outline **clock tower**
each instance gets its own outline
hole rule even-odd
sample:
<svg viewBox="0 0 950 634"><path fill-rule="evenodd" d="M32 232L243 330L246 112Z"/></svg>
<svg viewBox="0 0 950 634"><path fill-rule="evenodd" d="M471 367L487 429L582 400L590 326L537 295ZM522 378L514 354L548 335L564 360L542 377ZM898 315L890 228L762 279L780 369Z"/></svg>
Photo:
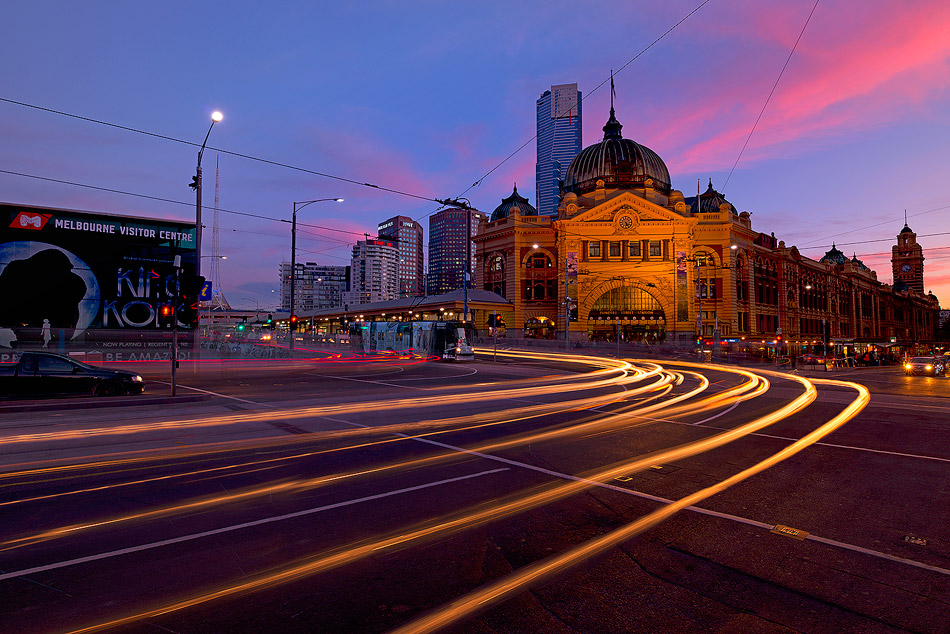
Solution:
<svg viewBox="0 0 950 634"><path fill-rule="evenodd" d="M892 247L892 266L894 285L897 286L898 282L903 282L911 291L924 295L923 272L923 260L922 248L916 241L916 235L906 224L897 237L897 245Z"/></svg>

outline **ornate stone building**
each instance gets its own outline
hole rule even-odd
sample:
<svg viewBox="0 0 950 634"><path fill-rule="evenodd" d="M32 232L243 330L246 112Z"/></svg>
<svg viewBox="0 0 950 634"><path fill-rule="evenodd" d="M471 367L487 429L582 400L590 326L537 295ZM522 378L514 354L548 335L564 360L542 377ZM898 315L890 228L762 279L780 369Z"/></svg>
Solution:
<svg viewBox="0 0 950 634"><path fill-rule="evenodd" d="M567 168L557 217L542 217L515 189L479 228L476 238L479 285L509 299L514 305L504 316L509 337L563 337L566 312L577 312L569 324L571 339L614 339L618 332L625 341L694 341L697 336L772 341L779 333L789 342L808 343L821 340L823 319L828 325L830 336L840 342L884 342L893 337L903 343L933 341L939 305L935 297L923 294L922 255L911 231L905 227L895 248L895 280L907 280L892 287L878 282L876 274L855 257L850 259L833 247L819 262L802 256L796 247L753 229L749 212L740 212L710 184L704 193L689 198L671 187L671 177L662 159L647 147L623 137L612 107L602 141L583 149ZM913 264L908 277L898 276L908 262Z"/></svg>

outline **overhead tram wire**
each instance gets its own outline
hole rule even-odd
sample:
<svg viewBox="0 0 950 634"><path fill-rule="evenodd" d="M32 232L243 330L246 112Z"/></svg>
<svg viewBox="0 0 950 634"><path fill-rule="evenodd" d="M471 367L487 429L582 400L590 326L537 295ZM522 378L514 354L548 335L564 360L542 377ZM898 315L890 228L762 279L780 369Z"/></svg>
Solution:
<svg viewBox="0 0 950 634"><path fill-rule="evenodd" d="M50 182L129 196L191 207L195 205L193 201L182 201L138 193L70 181L0 169L0 173L35 179ZM219 208L219 212L277 222L290 223L288 219L267 216L246 212ZM360 236L364 236L366 232L360 232L345 230L299 222L298 225L323 230Z"/></svg>
<svg viewBox="0 0 950 634"><path fill-rule="evenodd" d="M615 74L619 74L622 70L640 57L709 2L711 0L703 0L702 2L629 60L621 66ZM535 134L507 156L457 196L453 199L457 200L479 185L489 176L521 151L529 144L537 139L537 134ZM581 104L609 81L611 77L607 77L581 98ZM440 208L419 217L415 221L420 222L425 218L447 206L443 204Z"/></svg>
<svg viewBox="0 0 950 634"><path fill-rule="evenodd" d="M208 150L284 168L422 200L440 203L440 209L445 206L439 199L338 176L225 149L208 146ZM0 96L0 102L7 103L117 129L195 147L200 145L195 142L63 111ZM711 0L704 0L692 10L620 67L617 74L641 56L709 2ZM183 204L179 201L114 190L25 174L0 169L0 173L5 173L83 187L118 193L178 204ZM475 187L529 144L536 139L538 135L534 135L455 198L456 200ZM287 221L241 212L237 212L219 209L224 212L272 220ZM604 85L609 79L605 79L581 99L582 102ZM420 217L417 222L436 212L434 211ZM363 233L347 232L356 235L364 235Z"/></svg>
<svg viewBox="0 0 950 634"><path fill-rule="evenodd" d="M208 146L208 150L257 162L293 170L391 193L427 201L439 202L432 197L425 196L344 177L334 175L237 152ZM200 147L198 143L173 137L79 115L15 100L0 96L0 101L20 106L101 125L195 147Z"/></svg>
<svg viewBox="0 0 950 634"><path fill-rule="evenodd" d="M802 248L812 245L816 242L823 240L861 231L885 225L891 224L894 220L888 220L861 228L854 229L831 235L805 244ZM941 207L931 209L926 211L909 214L908 217L912 218L948 209L950 209L950 205L946 205ZM924 237L944 234L937 234L930 234L919 236L920 237ZM855 242L853 243L842 243L845 244L858 244L861 242Z"/></svg>
<svg viewBox="0 0 950 634"><path fill-rule="evenodd" d="M773 86L740 151L732 168L723 185L723 195L725 194L726 188L747 146L777 87L798 45L817 7L820 0L815 0L815 3L804 24L801 31L786 60Z"/></svg>

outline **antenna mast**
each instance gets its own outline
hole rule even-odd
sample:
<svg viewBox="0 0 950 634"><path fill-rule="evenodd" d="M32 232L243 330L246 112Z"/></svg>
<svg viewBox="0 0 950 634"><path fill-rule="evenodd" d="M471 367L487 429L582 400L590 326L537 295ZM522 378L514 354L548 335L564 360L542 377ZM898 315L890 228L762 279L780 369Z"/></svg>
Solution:
<svg viewBox="0 0 950 634"><path fill-rule="evenodd" d="M220 182L219 161L219 155L216 158L216 170L213 223L212 246L211 280L212 284L212 296L209 305L209 311L215 309L231 309L221 290L219 270L220 253L219 236L219 186Z"/></svg>

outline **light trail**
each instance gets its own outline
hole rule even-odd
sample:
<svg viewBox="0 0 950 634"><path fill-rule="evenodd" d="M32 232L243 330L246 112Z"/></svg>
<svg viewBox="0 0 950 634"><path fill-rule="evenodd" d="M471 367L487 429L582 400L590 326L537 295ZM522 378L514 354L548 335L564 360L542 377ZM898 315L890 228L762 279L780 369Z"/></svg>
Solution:
<svg viewBox="0 0 950 634"><path fill-rule="evenodd" d="M595 486L592 482L600 482L646 469L654 464L677 461L722 446L801 411L815 400L817 391L812 383L798 377L788 377L802 384L805 392L783 407L735 428L698 441L654 452L642 457L610 466L584 475L582 480L560 483L541 491L499 503L495 502L449 520L438 520L400 534L344 547L273 573L262 575L245 582L195 596L148 611L74 631L70 634L98 631L171 612L221 598L285 583L354 562L381 551L386 551L405 545L438 538L561 500ZM753 378L754 393L767 389L767 382L744 370L723 367L722 370ZM721 406L724 396L707 398L705 407ZM628 413L611 418L629 418L636 415ZM733 394L733 398L743 396L744 392Z"/></svg>
<svg viewBox="0 0 950 634"><path fill-rule="evenodd" d="M408 469L453 458L458 454L444 454L423 459L386 465L372 469L355 471L253 488L241 492L214 496L141 512L64 526L27 536L0 542L0 551L10 550L72 535L89 530L138 520L153 519L238 502L279 493L290 494L314 489L330 483L377 473L388 470ZM457 432L504 424L559 412L565 409L584 409L577 404L591 399L601 405L602 396L564 403L552 404L541 407L536 405L477 415L467 415L449 419L438 419L430 424L449 428L411 435L399 434L399 438L317 452L309 452L306 456L368 447L377 444L417 439L441 433ZM483 451L512 447L557 437L581 434L576 426L529 435L501 443L493 443L478 448ZM656 385L647 385L627 394L639 394L667 385L672 378L658 375ZM388 427L362 427L358 430L345 430L346 436L361 431L396 433ZM598 426L604 423L594 421L578 427ZM257 464L289 459L284 457L257 462ZM424 426L423 423L414 423L411 427ZM97 487L98 492L108 487ZM123 487L133 483L122 483ZM459 423L466 423L460 428Z"/></svg>
<svg viewBox="0 0 950 634"><path fill-rule="evenodd" d="M101 427L66 431L0 436L0 444L7 445L32 442L62 441L104 436L133 434L217 426L225 426L256 422L271 422L277 420L293 420L330 414L337 415L375 411L391 412L398 410L445 406L446 396L441 394L436 396L417 397L380 402L330 405L213 416L200 419L193 418L109 427ZM579 357L582 362L604 368L583 376L599 378L582 383L564 383L556 380L544 387L535 386L509 389L495 389L484 391L467 390L461 393L453 393L451 397L455 403L504 399L615 387L661 374L659 367L649 371L644 371L633 367L629 362L593 357ZM446 386L432 391L458 389L451 386ZM613 378L616 373L622 378Z"/></svg>
<svg viewBox="0 0 950 634"><path fill-rule="evenodd" d="M856 416L870 401L869 391L861 385L842 382L832 382L838 385L844 385L858 391L858 397L840 413L817 429L766 459L720 482L667 505L621 528L582 544L563 553L529 565L468 594L426 616L394 630L389 634L430 634L485 609L550 578L637 535L667 519L682 509L696 504L789 458L837 429Z"/></svg>

